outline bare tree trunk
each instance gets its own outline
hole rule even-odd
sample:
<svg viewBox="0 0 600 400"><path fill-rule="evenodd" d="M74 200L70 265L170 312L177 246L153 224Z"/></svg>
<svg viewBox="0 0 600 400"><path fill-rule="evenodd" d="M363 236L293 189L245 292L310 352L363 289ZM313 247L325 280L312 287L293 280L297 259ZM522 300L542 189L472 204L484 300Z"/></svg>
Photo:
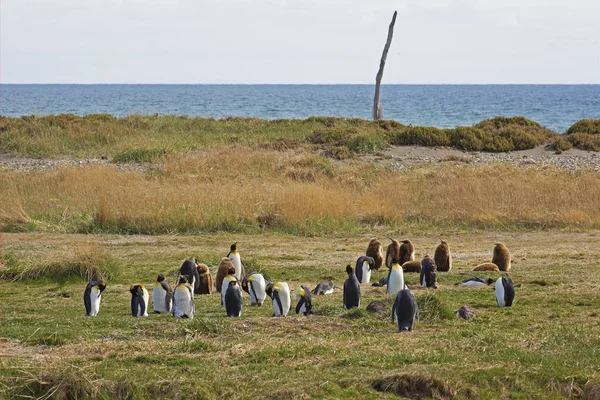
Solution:
<svg viewBox="0 0 600 400"><path fill-rule="evenodd" d="M397 11L395 11L391 22L389 26L388 34L387 39L380 62L379 69L376 78L376 82L374 102L373 109L373 120L380 120L383 116L383 109L379 101L380 97L380 86L383 74L386 59L389 48L391 44L395 22L396 21Z"/></svg>

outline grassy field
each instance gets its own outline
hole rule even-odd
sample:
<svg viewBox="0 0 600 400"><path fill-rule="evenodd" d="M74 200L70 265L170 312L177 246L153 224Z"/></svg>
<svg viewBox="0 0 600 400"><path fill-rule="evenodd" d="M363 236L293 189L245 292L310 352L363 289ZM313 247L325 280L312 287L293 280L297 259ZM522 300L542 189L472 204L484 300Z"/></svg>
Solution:
<svg viewBox="0 0 600 400"><path fill-rule="evenodd" d="M383 300L392 308L382 289L363 284L363 302L359 310L343 310L341 292L314 298L315 315L307 317L292 315L284 319L272 319L269 299L262 308L249 308L247 295L241 319L228 319L219 305L219 295L196 296L197 311L195 320L178 320L161 314L135 320L129 314L129 285L141 282L150 287L159 271L166 272L171 282L183 258L193 255L214 267L235 239L249 269L261 271L274 280L286 280L294 291L302 283L312 288L320 279L330 277L341 286L345 277L344 266L363 254L370 236L367 232L310 238L272 233L258 235L162 236L85 235L37 233L2 234L0 245L6 270L30 271L37 280L0 281L0 359L1 393L7 398L47 396L51 398L117 397L122 398L339 398L396 398L395 394L376 391L377 382L388 388L396 381L406 397L418 398L418 393L447 398L560 398L593 393L600 370L597 362L600 355L599 232L573 233L555 232L476 232L445 235L455 256L454 270L440 274L438 290L417 288L418 276L406 274L421 307L421 317L412 333L398 333L388 314L372 315L363 309L371 300ZM468 276L472 266L491 259L492 245L502 239L512 251L514 262L511 276L517 288L514 307L498 309L492 289L463 288L453 285ZM104 266L110 277L98 318L85 317L82 298L85 280L68 275L64 265L85 266L91 259ZM412 238L419 258L434 251L439 235L381 232L382 237ZM458 320L452 313L463 304L471 304L478 313L473 321ZM385 274L374 272L373 281Z"/></svg>
<svg viewBox="0 0 600 400"><path fill-rule="evenodd" d="M0 118L0 156L108 158L112 163L41 171L0 170L0 310L0 396L7 398L224 398L476 398L600 398L600 201L600 174L590 171L571 172L543 165L524 169L502 164L417 165L397 170L368 160L357 154L403 143L467 146L527 146L554 139L552 134L528 120L499 118L456 130L409 128L395 122L313 118L301 121L269 121L235 118L220 120L180 117L51 116L47 117ZM418 288L418 276L407 274L407 282L414 291L422 313L412 333L398 333L388 313L374 316L364 309L371 300L382 300L392 309L384 289L363 285L363 302L359 310L343 310L341 291L314 299L315 315L274 319L269 299L262 308L249 307L247 295L241 319L227 319L217 296L196 296L196 318L182 321L161 314L139 319L130 316L130 284L143 283L151 288L158 272L165 273L172 284L182 260L193 255L214 269L235 240L249 271L260 271L273 280L289 282L293 292L301 283L313 288L320 279L331 278L341 287L345 278L345 265L356 261L374 235L382 240L410 238L416 245L417 259L432 253L441 238L449 242L455 262L453 271L439 274L439 290ZM495 242L503 241L512 252L516 299L513 308L497 308L493 289L469 289L454 285L469 276L472 266L489 261ZM101 276L108 281L98 318L85 317L82 295L88 279ZM466 303L478 312L473 321L458 320L453 312ZM597 135L594 121L580 124L573 134ZM386 274L382 270L373 274L373 282Z"/></svg>

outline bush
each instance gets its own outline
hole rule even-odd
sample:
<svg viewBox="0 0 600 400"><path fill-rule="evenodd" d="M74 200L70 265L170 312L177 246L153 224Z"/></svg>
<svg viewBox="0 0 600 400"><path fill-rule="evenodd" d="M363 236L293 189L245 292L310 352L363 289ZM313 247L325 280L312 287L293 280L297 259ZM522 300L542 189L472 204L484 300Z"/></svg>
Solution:
<svg viewBox="0 0 600 400"><path fill-rule="evenodd" d="M564 151L571 149L573 145L572 144L568 139L562 136L558 136L554 141L552 145L552 147L557 153L561 153Z"/></svg>
<svg viewBox="0 0 600 400"><path fill-rule="evenodd" d="M567 129L566 133L568 134L581 133L585 133L594 135L596 134L600 134L600 119L584 119L577 122Z"/></svg>
<svg viewBox="0 0 600 400"><path fill-rule="evenodd" d="M393 143L397 145L409 145L432 146L450 146L451 144L449 130L444 130L433 127L413 127L397 132L394 137Z"/></svg>
<svg viewBox="0 0 600 400"><path fill-rule="evenodd" d="M567 139L571 142L573 146L582 150L593 151L600 151L600 135L589 134L585 133L576 133L567 135Z"/></svg>

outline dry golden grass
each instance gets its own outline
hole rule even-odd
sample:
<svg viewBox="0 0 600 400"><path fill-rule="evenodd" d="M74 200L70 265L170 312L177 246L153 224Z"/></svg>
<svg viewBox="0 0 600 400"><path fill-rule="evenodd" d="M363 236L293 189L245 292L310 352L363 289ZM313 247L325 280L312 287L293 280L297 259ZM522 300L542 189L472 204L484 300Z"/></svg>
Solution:
<svg viewBox="0 0 600 400"><path fill-rule="evenodd" d="M251 231L266 227L297 233L319 233L381 223L396 226L406 223L455 224L470 226L563 226L595 228L600 226L600 175L593 172L569 172L550 167L538 169L522 169L500 164L481 166L417 166L400 172L359 161L333 161L320 155L300 150L290 151L256 150L235 146L169 158L154 170L144 173L118 170L108 166L72 168L51 172L0 172L0 223L5 227L34 225L34 229L62 231L96 231L150 233L214 231L218 230Z"/></svg>

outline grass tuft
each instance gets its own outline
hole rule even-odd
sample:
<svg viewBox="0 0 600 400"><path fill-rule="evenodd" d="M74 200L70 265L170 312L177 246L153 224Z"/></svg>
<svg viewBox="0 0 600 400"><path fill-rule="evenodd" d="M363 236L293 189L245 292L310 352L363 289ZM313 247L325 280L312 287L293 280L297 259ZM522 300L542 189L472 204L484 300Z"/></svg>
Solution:
<svg viewBox="0 0 600 400"><path fill-rule="evenodd" d="M375 390L386 393L392 393L400 397L412 399L423 399L427 398L442 399L451 399L456 396L456 392L447 382L437 378L429 376L413 374L398 374L378 379L372 382L372 386Z"/></svg>
<svg viewBox="0 0 600 400"><path fill-rule="evenodd" d="M426 293L416 296L416 299L418 307L418 316L420 322L430 323L437 322L444 319L451 319L455 317L454 312L440 300L438 296L429 289Z"/></svg>

